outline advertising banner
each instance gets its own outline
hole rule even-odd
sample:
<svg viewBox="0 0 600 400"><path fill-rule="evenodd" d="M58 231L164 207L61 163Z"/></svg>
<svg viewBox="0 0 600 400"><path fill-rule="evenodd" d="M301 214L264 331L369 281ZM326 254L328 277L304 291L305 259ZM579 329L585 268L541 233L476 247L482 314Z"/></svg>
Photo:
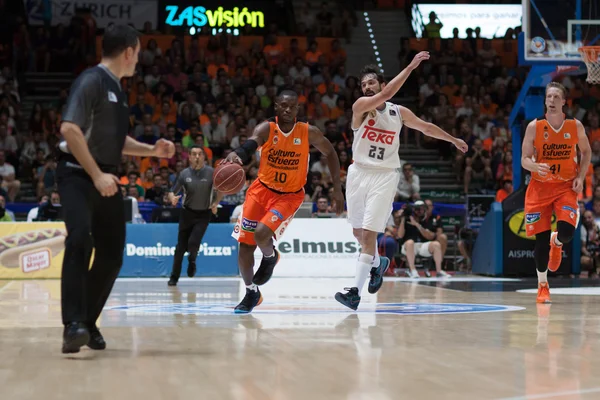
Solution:
<svg viewBox="0 0 600 400"><path fill-rule="evenodd" d="M503 209L503 276L536 276L536 270L534 256L535 240L535 236L527 237L524 210L524 203L527 186L522 186L502 203ZM572 273L573 253L573 242L563 245L563 258L562 263L559 269L555 274L568 274ZM555 218L553 215L552 226L552 231L556 231L557 227Z"/></svg>
<svg viewBox="0 0 600 400"><path fill-rule="evenodd" d="M479 229L488 212L491 210L491 206L495 201L495 195L467 195L467 227L476 231L479 231Z"/></svg>
<svg viewBox="0 0 600 400"><path fill-rule="evenodd" d="M60 278L64 253L64 242L67 234L63 223L26 223L0 223L0 279L25 279ZM170 274L178 235L178 224L128 224L123 264L119 277L166 277ZM237 258L238 250L237 242L230 236L233 228L233 224L210 224L200 246L197 261L197 276L238 276ZM182 263L184 274L187 267L187 255Z"/></svg>
<svg viewBox="0 0 600 400"><path fill-rule="evenodd" d="M234 35L246 34L250 31L257 35L272 22L278 24L286 19L285 6L262 0L248 0L244 1L232 0L222 0L217 3L213 2L201 2L194 0L160 0L158 16L158 26L160 30L170 26L176 32L185 32L192 35L206 28L211 30L222 29Z"/></svg>
<svg viewBox="0 0 600 400"><path fill-rule="evenodd" d="M62 263L64 251L64 243L66 236L66 231L63 223L0 223L0 279L26 279L59 278L61 274Z"/></svg>
<svg viewBox="0 0 600 400"><path fill-rule="evenodd" d="M358 241L354 238L351 227L345 218L319 219L299 218L293 220L286 229L282 237L275 245L281 254L281 260L275 269L273 277L353 277L355 273L355 267L360 248ZM259 250L255 253L256 265L259 265L262 255Z"/></svg>
<svg viewBox="0 0 600 400"><path fill-rule="evenodd" d="M434 12L437 20L443 25L440 31L440 38L453 38L453 29L458 28L458 38L466 39L466 28L481 28L480 37L490 39L497 37L503 37L508 29L520 26L523 11L521 4L431 4L415 3L412 7L412 25L418 38L423 37L423 25L427 25L430 21L430 13Z"/></svg>
<svg viewBox="0 0 600 400"><path fill-rule="evenodd" d="M153 27L157 27L158 4L158 0L88 0L84 1L66 0L23 0L30 25L43 25L46 23L53 26L60 24L68 26L77 9L88 9L95 20L98 28L103 28L107 27L109 23L120 24L133 24L136 28L141 29L146 21L150 21Z"/></svg>
<svg viewBox="0 0 600 400"><path fill-rule="evenodd" d="M159 224L128 224L123 266L119 277L149 277L168 276L171 272L178 234L178 224L161 223ZM227 223L209 224L201 244L197 259L197 271L196 276L238 276L237 258L238 254L238 244L231 236L234 224ZM187 267L187 254L184 258L182 270L184 274Z"/></svg>

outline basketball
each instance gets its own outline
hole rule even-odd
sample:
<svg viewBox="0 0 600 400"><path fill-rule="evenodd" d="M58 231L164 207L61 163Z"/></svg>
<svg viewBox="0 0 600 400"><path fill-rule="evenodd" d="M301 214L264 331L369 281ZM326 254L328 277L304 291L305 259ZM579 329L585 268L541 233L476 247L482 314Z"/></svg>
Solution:
<svg viewBox="0 0 600 400"><path fill-rule="evenodd" d="M240 192L244 187L246 180L246 175L241 165L234 163L224 163L216 167L213 174L213 182L214 188L218 191L228 195Z"/></svg>

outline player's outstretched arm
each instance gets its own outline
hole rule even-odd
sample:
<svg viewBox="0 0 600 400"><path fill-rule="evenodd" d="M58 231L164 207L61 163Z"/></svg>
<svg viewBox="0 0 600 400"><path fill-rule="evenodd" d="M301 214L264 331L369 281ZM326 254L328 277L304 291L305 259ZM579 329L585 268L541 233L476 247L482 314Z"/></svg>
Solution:
<svg viewBox="0 0 600 400"><path fill-rule="evenodd" d="M536 119L529 123L526 129L525 136L523 140L522 149L522 154L521 163L523 168L531 172L536 172L541 176L545 176L549 172L550 168L548 164L542 163L535 163L533 160L535 150L534 145L534 141L536 133Z"/></svg>
<svg viewBox="0 0 600 400"><path fill-rule="evenodd" d="M363 114L372 110L389 100L394 96L403 85L413 70L417 68L422 61L430 59L429 53L425 51L422 51L415 56L410 64L394 78L378 93L372 96L364 96L358 99L353 105L352 109L354 114Z"/></svg>
<svg viewBox="0 0 600 400"><path fill-rule="evenodd" d="M128 136L126 139L122 154L131 156L148 157L171 158L175 152L175 148L173 143L164 139L160 139L153 145L149 145L138 141Z"/></svg>
<svg viewBox="0 0 600 400"><path fill-rule="evenodd" d="M416 116L414 113L407 108L402 106L397 106L399 107L403 122L408 127L420 131L425 135L449 142L453 144L458 149L464 153L466 153L468 149L468 145L464 141L449 134L434 124L424 121Z"/></svg>
<svg viewBox="0 0 600 400"><path fill-rule="evenodd" d="M254 128L252 135L243 145L231 152L223 162L236 163L243 165L250 161L258 148L262 146L268 139L270 132L270 126L269 121L263 121Z"/></svg>
<svg viewBox="0 0 600 400"><path fill-rule="evenodd" d="M337 216L344 212L344 204L345 202L341 187L340 170L340 164L338 156L332 144L317 127L310 125L309 128L309 142L315 147L324 155L327 157L328 165L332 178L334 187L334 197L333 201Z"/></svg>
<svg viewBox="0 0 600 400"><path fill-rule="evenodd" d="M582 123L578 120L576 120L578 139L578 146L581 153L581 158L578 177L574 180L573 185L573 189L576 193L580 193L583 189L583 183L585 182L586 174L588 170L590 164L591 158L591 149L588 138L585 132L585 129Z"/></svg>

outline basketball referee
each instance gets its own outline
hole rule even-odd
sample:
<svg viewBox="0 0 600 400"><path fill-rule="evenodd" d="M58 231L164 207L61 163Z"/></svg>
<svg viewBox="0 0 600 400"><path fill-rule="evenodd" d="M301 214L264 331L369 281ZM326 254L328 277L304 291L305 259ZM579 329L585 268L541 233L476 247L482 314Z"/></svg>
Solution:
<svg viewBox="0 0 600 400"><path fill-rule="evenodd" d="M103 308L121 268L125 241L125 226L124 205L116 174L122 155L168 157L174 155L174 146L171 142L161 139L153 146L140 143L128 136L129 114L128 96L119 83L122 78L133 76L136 67L140 45L137 31L125 25L108 28L103 37L101 63L83 72L73 83L62 120L60 131L64 139L59 145L59 161L56 174L68 236L66 240L61 282L62 300L62 316L64 327L62 353L77 353L84 344L95 350L103 350L107 345L95 324ZM94 262L89 270L89 262L94 249Z"/></svg>
<svg viewBox="0 0 600 400"><path fill-rule="evenodd" d="M170 202L176 206L181 196L175 196L183 189L185 195L179 221L178 243L175 251L172 272L168 285L176 286L180 276L184 254L188 250L188 264L187 273L190 278L196 275L196 259L200 244L210 221L211 213L216 214L218 206L224 195L218 191L213 202L213 168L205 165L206 157L202 148L198 146L192 146L189 155L190 167L181 171L173 188L168 194Z"/></svg>

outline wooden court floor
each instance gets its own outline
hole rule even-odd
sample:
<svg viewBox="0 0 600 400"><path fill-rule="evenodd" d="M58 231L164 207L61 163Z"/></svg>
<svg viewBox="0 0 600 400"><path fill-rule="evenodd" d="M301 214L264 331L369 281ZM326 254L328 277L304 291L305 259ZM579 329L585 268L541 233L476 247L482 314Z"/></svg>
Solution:
<svg viewBox="0 0 600 400"><path fill-rule="evenodd" d="M60 281L0 281L0 400L43 399L129 400L136 399L328 399L600 399L600 287L592 281L563 280L551 286L553 305L535 306L535 281L454 278L450 281L387 279L378 295L369 295L365 289L358 313L347 310L333 300L334 293L350 283L351 279L274 279L263 287L264 303L250 315L234 315L231 311L245 290L239 279L183 279L177 288L168 288L166 279L124 279L117 282L99 324L109 346L104 352L85 349L70 358L61 354Z"/></svg>

